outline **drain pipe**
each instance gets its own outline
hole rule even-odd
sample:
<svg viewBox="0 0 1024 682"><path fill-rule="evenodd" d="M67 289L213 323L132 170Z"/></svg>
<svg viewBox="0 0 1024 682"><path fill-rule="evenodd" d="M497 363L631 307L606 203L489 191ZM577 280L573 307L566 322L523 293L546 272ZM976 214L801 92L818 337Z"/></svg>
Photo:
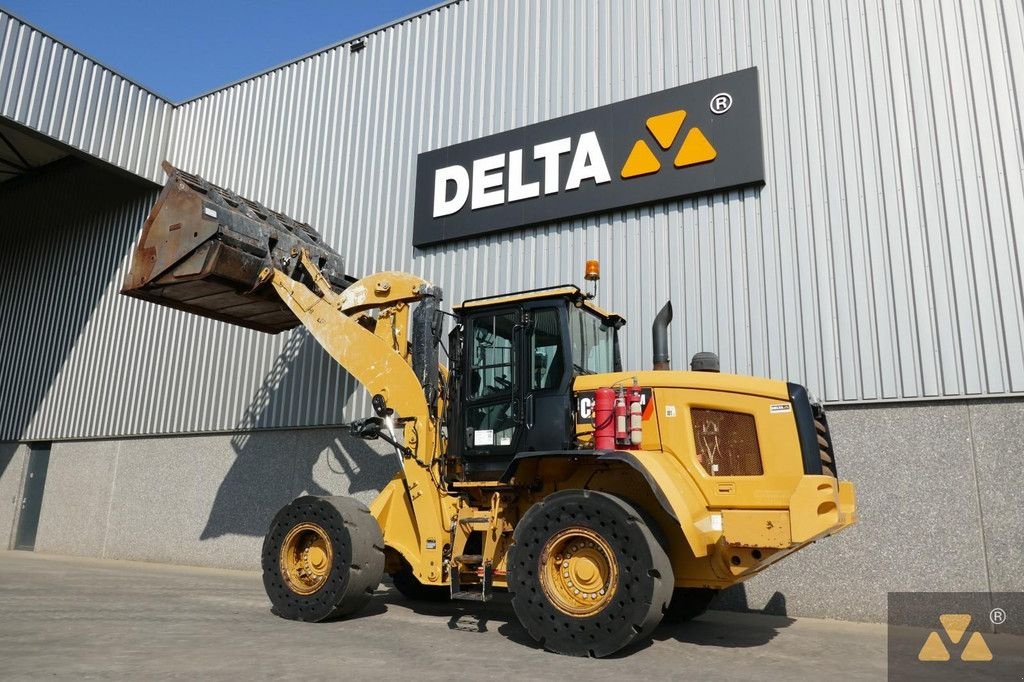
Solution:
<svg viewBox="0 0 1024 682"><path fill-rule="evenodd" d="M668 327L673 317L671 301L667 301L654 319L652 326L653 350L653 370L670 370L670 365L668 338Z"/></svg>

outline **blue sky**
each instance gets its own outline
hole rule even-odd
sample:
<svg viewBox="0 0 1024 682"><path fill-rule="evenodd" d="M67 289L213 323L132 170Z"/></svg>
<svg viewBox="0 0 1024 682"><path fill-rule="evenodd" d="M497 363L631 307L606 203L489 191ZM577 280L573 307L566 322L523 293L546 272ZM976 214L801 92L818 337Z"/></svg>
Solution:
<svg viewBox="0 0 1024 682"><path fill-rule="evenodd" d="M0 0L0 6L58 39L82 51L155 92L176 102L192 97L438 3L439 0L185 0L166 2L145 0Z"/></svg>

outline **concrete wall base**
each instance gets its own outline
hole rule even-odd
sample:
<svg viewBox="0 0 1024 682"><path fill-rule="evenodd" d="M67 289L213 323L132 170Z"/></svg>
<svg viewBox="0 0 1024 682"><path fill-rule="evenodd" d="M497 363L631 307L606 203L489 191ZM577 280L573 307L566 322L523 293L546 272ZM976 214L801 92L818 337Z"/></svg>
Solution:
<svg viewBox="0 0 1024 682"><path fill-rule="evenodd" d="M28 447L22 444L14 443L0 443L0 547L6 549L13 548L15 541L16 526L18 520L24 482L25 469L28 453Z"/></svg>
<svg viewBox="0 0 1024 682"><path fill-rule="evenodd" d="M764 610L782 614L880 622L885 620L887 591L1024 591L1024 517L1020 473L1024 467L1024 400L929 403L835 408L829 411L841 476L857 484L860 523L835 537L824 539L718 598L719 608ZM300 494L350 494L368 503L394 473L396 461L385 446L358 441L334 429L55 443L52 448L36 548L40 552L236 568L258 568L263 535L277 509ZM0 533L13 534L13 506L25 461L24 447L2 446L0 460Z"/></svg>
<svg viewBox="0 0 1024 682"><path fill-rule="evenodd" d="M321 429L108 441L53 443L35 551L98 557L233 568L258 568L263 537L275 512L296 496L346 494L369 502L393 474L397 461L338 430Z"/></svg>
<svg viewBox="0 0 1024 682"><path fill-rule="evenodd" d="M828 412L841 478L852 480L857 487L859 523L837 535L818 542L719 597L720 605L730 608L749 608L782 614L877 622L886 621L886 593L896 591L1024 591L1024 514L1024 492L1019 480L1024 467L1024 400L943 402L881 406L832 408Z"/></svg>

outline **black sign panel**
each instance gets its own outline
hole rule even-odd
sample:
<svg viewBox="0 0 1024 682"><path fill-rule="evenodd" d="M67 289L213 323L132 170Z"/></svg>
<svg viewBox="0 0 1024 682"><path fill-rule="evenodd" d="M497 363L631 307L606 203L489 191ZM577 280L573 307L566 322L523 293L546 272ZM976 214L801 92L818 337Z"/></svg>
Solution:
<svg viewBox="0 0 1024 682"><path fill-rule="evenodd" d="M659 201L764 183L757 68L739 71L425 153L418 156L413 245L422 246L493 232Z"/></svg>

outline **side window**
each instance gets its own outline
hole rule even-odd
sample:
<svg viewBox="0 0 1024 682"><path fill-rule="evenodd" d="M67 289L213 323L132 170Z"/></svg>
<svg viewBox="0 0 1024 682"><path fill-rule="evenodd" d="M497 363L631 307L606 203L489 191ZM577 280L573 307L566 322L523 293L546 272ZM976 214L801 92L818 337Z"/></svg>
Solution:
<svg viewBox="0 0 1024 682"><path fill-rule="evenodd" d="M518 317L515 311L479 317L471 321L468 383L466 388L468 399L465 411L465 426L473 431L467 446L471 448L496 448L511 446L517 425L514 409L514 394L516 371L514 345L514 330Z"/></svg>
<svg viewBox="0 0 1024 682"><path fill-rule="evenodd" d="M512 391L514 382L513 328L516 321L515 313L510 312L502 314L478 318L472 321L472 348L469 383L469 396L470 400Z"/></svg>
<svg viewBox="0 0 1024 682"><path fill-rule="evenodd" d="M531 388L537 390L556 388L560 384L565 368L565 351L562 342L558 312L554 308L535 311L533 328L530 335L531 381Z"/></svg>

